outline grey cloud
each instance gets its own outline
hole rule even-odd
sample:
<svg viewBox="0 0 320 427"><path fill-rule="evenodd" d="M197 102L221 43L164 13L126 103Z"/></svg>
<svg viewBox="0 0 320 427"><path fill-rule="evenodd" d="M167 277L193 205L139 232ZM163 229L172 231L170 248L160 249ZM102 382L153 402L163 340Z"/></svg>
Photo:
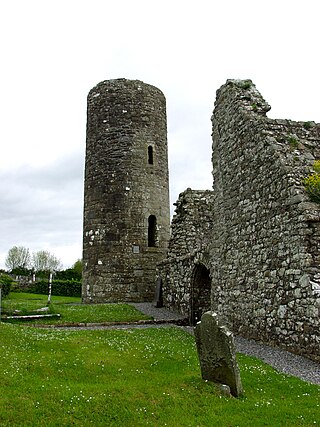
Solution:
<svg viewBox="0 0 320 427"><path fill-rule="evenodd" d="M4 255L13 245L23 245L31 248L35 246L41 249L46 249L52 246L72 245L75 241L81 242L82 228L83 184L83 156L80 152L73 155L60 159L50 164L34 168L30 166L19 168L8 173L0 172L0 228L1 232L0 253L2 257L0 261L0 268L4 263Z"/></svg>

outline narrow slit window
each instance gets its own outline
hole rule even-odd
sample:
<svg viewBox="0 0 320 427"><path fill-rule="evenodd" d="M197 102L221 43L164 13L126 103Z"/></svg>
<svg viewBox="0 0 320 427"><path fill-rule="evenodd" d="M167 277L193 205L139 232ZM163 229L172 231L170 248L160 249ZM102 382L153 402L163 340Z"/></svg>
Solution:
<svg viewBox="0 0 320 427"><path fill-rule="evenodd" d="M156 247L157 239L157 223L156 218L154 215L150 215L148 219L148 247Z"/></svg>
<svg viewBox="0 0 320 427"><path fill-rule="evenodd" d="M148 164L153 165L154 161L153 148L153 146L149 145L148 148Z"/></svg>

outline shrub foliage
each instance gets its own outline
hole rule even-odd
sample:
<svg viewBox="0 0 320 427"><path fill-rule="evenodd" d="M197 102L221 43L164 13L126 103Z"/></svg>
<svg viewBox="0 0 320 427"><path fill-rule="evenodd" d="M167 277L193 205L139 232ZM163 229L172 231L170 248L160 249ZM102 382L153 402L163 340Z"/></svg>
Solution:
<svg viewBox="0 0 320 427"><path fill-rule="evenodd" d="M2 296L5 297L9 294L11 287L12 283L14 282L12 278L10 276L1 273L0 276L0 286L2 290Z"/></svg>
<svg viewBox="0 0 320 427"><path fill-rule="evenodd" d="M81 297L81 282L77 280L52 280L51 294L58 296L77 297ZM26 285L22 284L15 287L15 292L25 292L29 293L36 294L48 295L49 285L48 279L43 279L30 283L30 282Z"/></svg>
<svg viewBox="0 0 320 427"><path fill-rule="evenodd" d="M59 296L64 296L81 297L81 282L74 280L53 280L52 285L52 295ZM48 294L48 280L41 280L34 282L31 286L24 290L31 293L42 294Z"/></svg>
<svg viewBox="0 0 320 427"><path fill-rule="evenodd" d="M320 203L320 160L318 160L314 162L313 167L314 172L306 177L303 181L303 183L308 194L311 200L315 202Z"/></svg>

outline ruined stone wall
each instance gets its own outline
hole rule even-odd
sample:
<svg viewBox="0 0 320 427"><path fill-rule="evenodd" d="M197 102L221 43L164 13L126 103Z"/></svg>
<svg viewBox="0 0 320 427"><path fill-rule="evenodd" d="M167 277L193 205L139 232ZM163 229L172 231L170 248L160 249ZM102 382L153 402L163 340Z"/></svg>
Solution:
<svg viewBox="0 0 320 427"><path fill-rule="evenodd" d="M182 193L177 203L176 215L173 221L168 259L160 265L159 272L164 282L164 302L190 317L194 292L201 297L201 276L205 294L208 279L206 275L197 275L198 267L203 266L209 270L211 285L211 308L218 313L235 333L281 346L314 359L319 358L320 350L319 323L320 295L320 206L310 201L302 184L302 180L310 171L315 159L320 159L320 124L268 119L266 113L270 108L251 81L233 81L228 82L218 90L212 119L213 127L212 163L213 167L213 192L204 193L200 206L208 206L208 211L198 211L199 197L192 198L192 190Z"/></svg>
<svg viewBox="0 0 320 427"><path fill-rule="evenodd" d="M163 300L166 307L176 310L188 317L193 324L196 319L193 319L194 310L192 305L196 304L198 310L205 311L210 309L210 290L208 287L205 293L201 291L201 295L196 295L197 289L191 289L190 284L196 274L197 266L201 265L207 268L209 261L209 245L211 232L213 221L213 192L209 190L201 191L188 189L179 195L179 198L175 204L176 208L171 225L171 238L169 242L168 258L158 266L158 273L163 279Z"/></svg>
<svg viewBox="0 0 320 427"><path fill-rule="evenodd" d="M82 294L84 302L129 301L141 301L153 299L156 264L165 257L169 236L170 219L169 208L166 109L165 97L159 89L136 80L117 79L101 82L91 90L88 96L84 218L83 261L84 265Z"/></svg>
<svg viewBox="0 0 320 427"><path fill-rule="evenodd" d="M212 305L225 319L234 331L251 338L262 339L314 357L320 354L319 319L320 296L317 290L320 275L318 234L320 207L309 201L302 184L302 179L309 171L315 158L319 158L320 138L320 125L309 125L287 121L267 119L266 113L270 108L251 82L230 81L218 91L213 116L213 138L212 157L215 195L214 214L216 219L211 249Z"/></svg>

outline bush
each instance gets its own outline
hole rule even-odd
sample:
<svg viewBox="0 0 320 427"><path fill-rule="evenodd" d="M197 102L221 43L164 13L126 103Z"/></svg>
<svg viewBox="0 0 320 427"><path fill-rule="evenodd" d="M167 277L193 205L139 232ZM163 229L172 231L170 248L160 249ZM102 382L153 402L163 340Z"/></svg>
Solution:
<svg viewBox="0 0 320 427"><path fill-rule="evenodd" d="M50 273L49 271L41 270L35 273L37 279L42 279L44 280L48 278Z"/></svg>
<svg viewBox="0 0 320 427"><path fill-rule="evenodd" d="M315 172L319 174L320 172L320 160L316 160L313 165L313 168Z"/></svg>
<svg viewBox="0 0 320 427"><path fill-rule="evenodd" d="M29 269L20 267L16 267L11 270L11 274L13 274L17 276L30 276L32 275L32 271Z"/></svg>
<svg viewBox="0 0 320 427"><path fill-rule="evenodd" d="M315 172L307 176L303 181L303 183L307 192L310 197L311 200L315 202L320 203L320 160L318 160L313 163L313 168Z"/></svg>
<svg viewBox="0 0 320 427"><path fill-rule="evenodd" d="M14 283L13 279L9 276L5 274L0 274L0 286L2 290L2 296L5 297L9 294L11 287L12 283Z"/></svg>
<svg viewBox="0 0 320 427"><path fill-rule="evenodd" d="M80 281L70 280L53 280L52 283L51 294L57 296L64 296L81 297L81 286L82 286ZM48 280L40 280L33 283L27 290L23 290L26 292L47 295L49 286Z"/></svg>
<svg viewBox="0 0 320 427"><path fill-rule="evenodd" d="M70 269L55 272L55 276L57 280L71 280L80 281L82 277L81 272L79 272L72 268L68 268Z"/></svg>
<svg viewBox="0 0 320 427"><path fill-rule="evenodd" d="M42 278L38 278L33 282L30 277L21 277L16 281L11 281L14 285L11 289L15 292L37 293L39 294L48 295L49 285L49 279L48 274ZM52 295L63 296L80 297L82 285L80 280L64 280L56 279L52 281Z"/></svg>

